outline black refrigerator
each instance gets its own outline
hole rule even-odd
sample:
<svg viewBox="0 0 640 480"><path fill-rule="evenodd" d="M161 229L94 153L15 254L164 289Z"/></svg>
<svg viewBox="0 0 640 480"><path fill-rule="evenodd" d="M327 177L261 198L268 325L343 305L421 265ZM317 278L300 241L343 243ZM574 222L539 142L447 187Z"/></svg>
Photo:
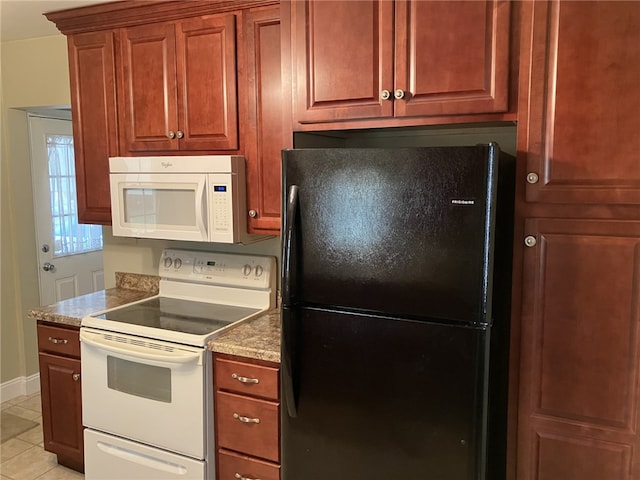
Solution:
<svg viewBox="0 0 640 480"><path fill-rule="evenodd" d="M514 200L514 158L501 152L496 143L466 147L297 149L283 151L282 307L281 396L281 480L501 480L505 475L507 385Z"/></svg>

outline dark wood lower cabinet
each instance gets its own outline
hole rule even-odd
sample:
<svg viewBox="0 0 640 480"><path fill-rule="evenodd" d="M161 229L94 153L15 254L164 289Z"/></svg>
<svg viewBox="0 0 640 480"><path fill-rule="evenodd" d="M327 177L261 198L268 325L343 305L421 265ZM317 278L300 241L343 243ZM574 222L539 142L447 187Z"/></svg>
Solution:
<svg viewBox="0 0 640 480"><path fill-rule="evenodd" d="M524 227L525 235L537 242L524 250L521 332L521 354L517 480L636 480L640 478L640 384L639 380L640 340L640 221L541 219L526 219Z"/></svg>
<svg viewBox="0 0 640 480"><path fill-rule="evenodd" d="M78 330L55 327L38 324L39 363L41 390L44 449L56 454L58 463L78 471L84 472L82 411L81 404L81 386Z"/></svg>

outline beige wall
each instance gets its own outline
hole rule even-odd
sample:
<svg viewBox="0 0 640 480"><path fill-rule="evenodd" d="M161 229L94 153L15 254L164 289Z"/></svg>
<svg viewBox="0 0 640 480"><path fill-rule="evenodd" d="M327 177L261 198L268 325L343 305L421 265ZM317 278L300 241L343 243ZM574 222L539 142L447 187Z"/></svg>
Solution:
<svg viewBox="0 0 640 480"><path fill-rule="evenodd" d="M2 85L1 94L1 183L0 187L1 223L2 227L0 240L1 300L1 364L0 383L32 375L38 372L37 350L35 322L26 318L26 310L39 304L36 256L35 251L35 235L26 113L22 110L70 104L66 43L66 38L61 35L13 42L1 43L0 65Z"/></svg>
<svg viewBox="0 0 640 480"><path fill-rule="evenodd" d="M66 38L62 35L1 44L2 98L2 121L0 150L2 154L1 187L1 216L0 245L2 249L0 286L1 290L1 384L22 377L28 377L38 372L36 332L34 320L26 318L26 310L39 304L35 235L26 111L40 108L70 105L69 80L67 66ZM104 227L104 250L105 284L107 288L115 285L115 271L149 274L157 274L160 255L164 247L262 254L279 256L280 243L278 237L245 246L176 242L112 237L110 227Z"/></svg>

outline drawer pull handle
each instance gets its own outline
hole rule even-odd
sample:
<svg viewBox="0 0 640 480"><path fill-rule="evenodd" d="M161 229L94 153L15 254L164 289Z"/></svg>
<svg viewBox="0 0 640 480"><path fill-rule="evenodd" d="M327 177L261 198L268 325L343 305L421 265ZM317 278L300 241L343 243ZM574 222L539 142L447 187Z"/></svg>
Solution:
<svg viewBox="0 0 640 480"><path fill-rule="evenodd" d="M61 339L52 337L48 337L48 339L51 343L56 344L67 344L69 340L65 339Z"/></svg>
<svg viewBox="0 0 640 480"><path fill-rule="evenodd" d="M235 478L239 480L260 480L260 479L253 477L246 477L238 473L235 473Z"/></svg>
<svg viewBox="0 0 640 480"><path fill-rule="evenodd" d="M258 418L251 418L244 416L242 416L236 413L233 413L233 417L243 423L256 423L256 424L260 423L260 419Z"/></svg>
<svg viewBox="0 0 640 480"><path fill-rule="evenodd" d="M235 373L232 373L231 377L242 383L251 384L258 384L260 380L256 378L252 378L241 376Z"/></svg>

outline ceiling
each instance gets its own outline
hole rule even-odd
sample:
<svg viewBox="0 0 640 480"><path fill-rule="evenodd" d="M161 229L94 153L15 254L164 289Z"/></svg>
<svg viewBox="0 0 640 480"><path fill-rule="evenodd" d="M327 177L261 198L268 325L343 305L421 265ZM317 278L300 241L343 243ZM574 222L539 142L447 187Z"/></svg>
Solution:
<svg viewBox="0 0 640 480"><path fill-rule="evenodd" d="M0 38L1 42L55 35L60 33L54 24L45 18L42 13L101 3L106 3L112 0L0 0Z"/></svg>

